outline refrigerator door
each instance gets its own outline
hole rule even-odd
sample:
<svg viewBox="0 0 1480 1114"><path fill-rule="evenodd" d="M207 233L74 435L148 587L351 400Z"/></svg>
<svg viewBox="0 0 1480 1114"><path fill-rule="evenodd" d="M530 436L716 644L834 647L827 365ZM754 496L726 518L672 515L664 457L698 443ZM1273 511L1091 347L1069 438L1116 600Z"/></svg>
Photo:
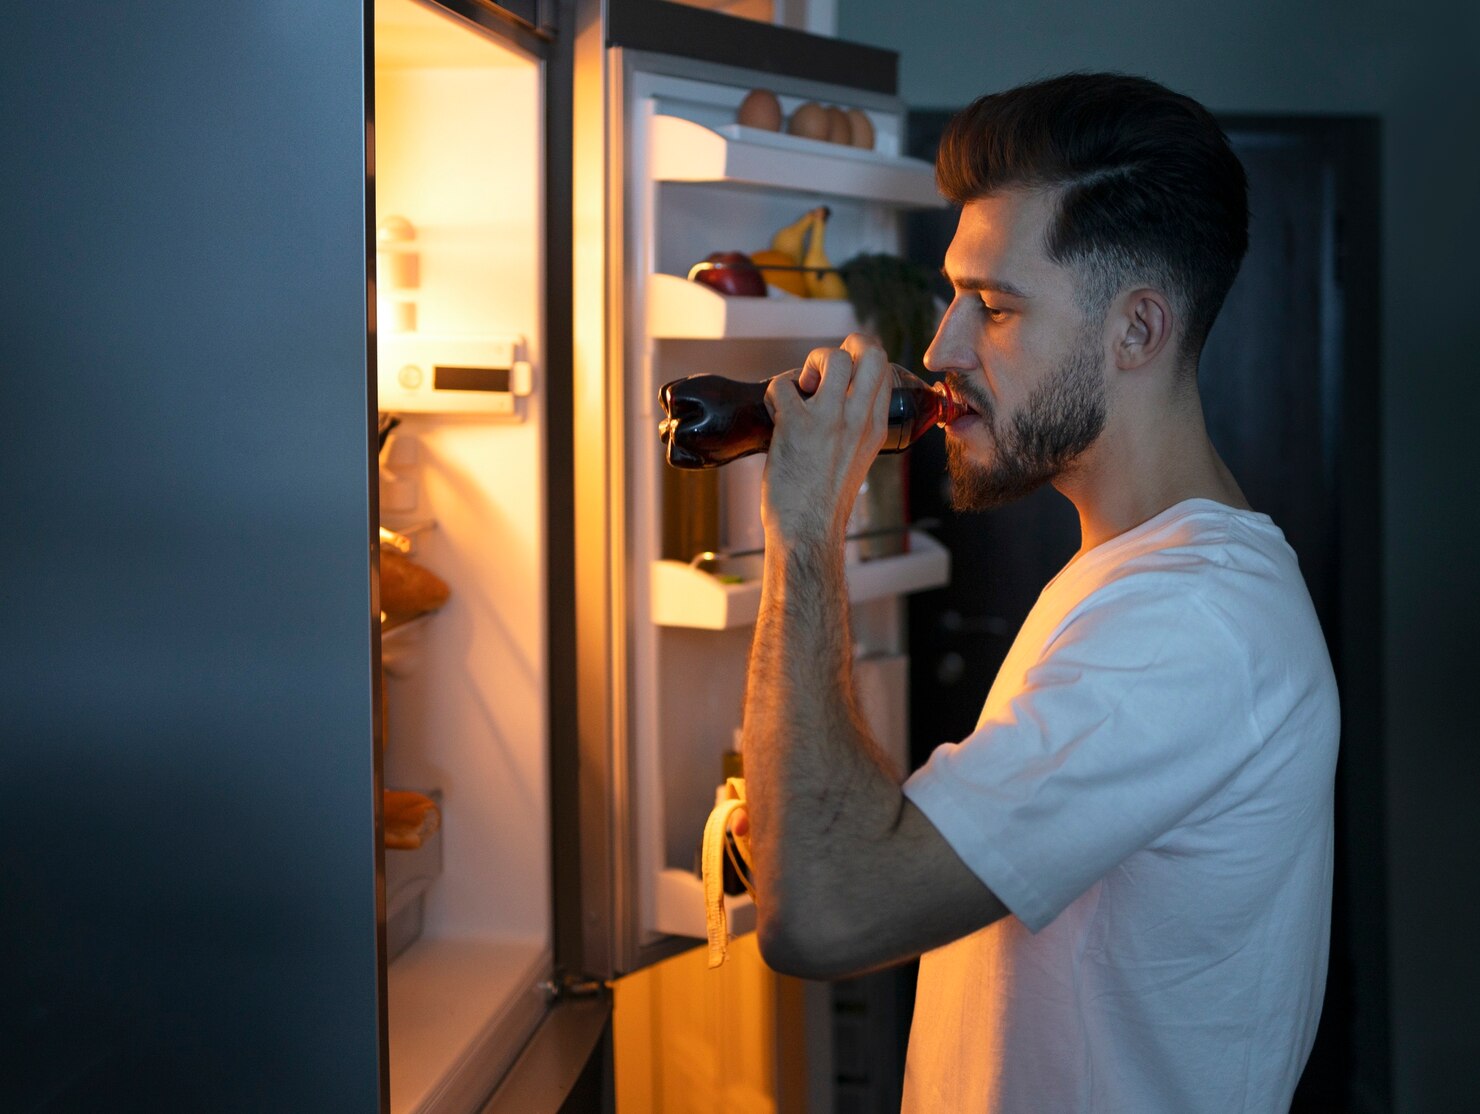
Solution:
<svg viewBox="0 0 1480 1114"><path fill-rule="evenodd" d="M612 3L604 26L598 4L582 5L575 37L575 350L576 568L577 598L585 971L608 978L641 969L703 940L705 918L694 856L739 716L758 592L755 562L729 565L713 576L688 561L700 549L752 550L759 536L759 457L718 471L718 506L692 519L720 524L711 542L669 552L677 493L657 436L657 390L665 380L700 371L757 379L800 364L813 346L838 342L858 325L846 300L727 297L684 278L711 251L762 250L778 228L825 204L831 208L828 242L833 258L899 249L901 210L938 204L931 166L902 156L902 107L893 95L895 55L659 2ZM854 631L861 655L895 657L903 649L902 596L945 581L949 557L922 535L904 555L853 569ZM872 136L857 148L736 126L737 108L757 86L773 90L786 114L811 101L850 107L872 122ZM734 930L753 927L755 911L743 895L728 902ZM903 661L895 671L886 719L903 714ZM695 32L692 58L671 35L670 16Z"/></svg>
<svg viewBox="0 0 1480 1114"><path fill-rule="evenodd" d="M471 993L490 973L472 948L472 975L441 1001L428 995L426 935L388 969L379 807L382 785L373 286L376 262L370 5L310 1L290 6L126 5L105 23L12 4L0 17L5 152L0 192L14 217L0 325L6 340L6 433L0 444L9 518L26 536L1 548L0 780L13 826L0 854L7 964L6 1109L395 1110L397 986L441 1016L474 1004L477 1054L435 1074L405 1109L470 1111L532 1069L510 1068L555 1040L564 1053L595 1047L607 1006L600 996L552 1008L543 982L553 975L549 869L549 740L574 701L558 679L560 709L545 709L547 662L569 660L560 524L535 575L553 584L542 660L530 662L537 730L498 791L539 797L521 838L539 853L495 871L540 870L537 885L507 884L498 919L431 893L425 931L455 945L460 926L521 938L514 989L493 1004ZM547 293L569 281L558 267L524 275L537 307L523 342L551 336L506 440L533 439L535 401L557 413L568 405L568 311ZM516 236L559 242L561 147L554 139L548 157L522 160L528 195L551 219L520 219ZM479 859L469 815L508 822L464 781L443 788L445 862ZM475 11L455 20L502 36L541 75L543 39L494 15L489 24ZM441 463L502 436L466 417L447 434L428 431ZM569 463L515 485L568 509ZM580 1074L550 1067L540 1075L550 1110ZM530 468L569 453L569 434L557 420ZM525 109L559 116L560 104L537 91ZM488 721L501 726L510 710L490 703ZM443 528L443 545L469 518Z"/></svg>
<svg viewBox="0 0 1480 1114"><path fill-rule="evenodd" d="M126 2L103 18L45 5L6 4L0 17L1 195L10 216L0 330L5 338L5 435L0 441L7 523L24 533L0 547L0 782L9 815L0 868L6 956L6 1109L377 1110L385 1085L377 873L373 594L374 521L366 126L367 16L361 4L310 0L288 6Z"/></svg>

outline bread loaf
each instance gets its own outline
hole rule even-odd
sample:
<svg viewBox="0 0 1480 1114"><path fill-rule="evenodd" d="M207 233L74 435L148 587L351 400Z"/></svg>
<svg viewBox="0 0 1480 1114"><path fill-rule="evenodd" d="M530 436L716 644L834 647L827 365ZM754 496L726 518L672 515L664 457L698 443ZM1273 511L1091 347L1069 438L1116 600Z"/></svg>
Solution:
<svg viewBox="0 0 1480 1114"><path fill-rule="evenodd" d="M381 585L381 607L388 617L395 618L413 616L438 609L445 604L450 595L449 586L435 574L392 549L382 548L380 573Z"/></svg>
<svg viewBox="0 0 1480 1114"><path fill-rule="evenodd" d="M440 812L436 803L423 794L400 790L385 790L383 796L383 824L385 836L385 846L389 849L416 849L440 828Z"/></svg>

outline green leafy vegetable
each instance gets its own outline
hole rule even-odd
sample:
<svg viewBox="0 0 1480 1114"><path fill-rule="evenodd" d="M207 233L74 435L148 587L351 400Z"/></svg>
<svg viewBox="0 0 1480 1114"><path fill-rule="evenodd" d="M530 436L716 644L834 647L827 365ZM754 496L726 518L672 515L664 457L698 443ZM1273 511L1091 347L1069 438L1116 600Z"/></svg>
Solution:
<svg viewBox="0 0 1480 1114"><path fill-rule="evenodd" d="M927 267L887 253L862 253L841 264L838 268L847 285L851 304L860 324L876 333L892 361L907 367L918 365L935 331L936 311L931 288L932 275Z"/></svg>

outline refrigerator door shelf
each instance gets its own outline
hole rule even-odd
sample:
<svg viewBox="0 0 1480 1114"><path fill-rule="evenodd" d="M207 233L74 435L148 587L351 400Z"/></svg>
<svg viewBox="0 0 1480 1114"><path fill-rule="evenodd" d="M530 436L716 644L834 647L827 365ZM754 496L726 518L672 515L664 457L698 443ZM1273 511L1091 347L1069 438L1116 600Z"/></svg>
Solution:
<svg viewBox="0 0 1480 1114"><path fill-rule="evenodd" d="M841 300L726 295L702 284L678 276L658 273L649 276L647 288L648 332L657 339L834 339L858 330L859 326L849 301Z"/></svg>
<svg viewBox="0 0 1480 1114"><path fill-rule="evenodd" d="M705 900L702 879L691 871L679 868L667 868L659 871L656 895L656 929L665 934L702 939L706 938ZM755 930L756 912L749 894L725 895L724 901L730 935L737 935Z"/></svg>
<svg viewBox="0 0 1480 1114"><path fill-rule="evenodd" d="M909 208L943 207L945 203L936 190L933 165L919 160L735 125L712 129L678 116L658 115L651 120L649 173L655 181L733 183L795 191L812 196L833 196Z"/></svg>
<svg viewBox="0 0 1480 1114"><path fill-rule="evenodd" d="M732 584L685 562L659 560L651 563L651 620L659 626L725 630L751 625L758 616L761 585L758 578ZM911 593L942 586L950 581L950 554L939 542L922 532L911 530L909 550L905 554L847 565L849 600L855 603Z"/></svg>

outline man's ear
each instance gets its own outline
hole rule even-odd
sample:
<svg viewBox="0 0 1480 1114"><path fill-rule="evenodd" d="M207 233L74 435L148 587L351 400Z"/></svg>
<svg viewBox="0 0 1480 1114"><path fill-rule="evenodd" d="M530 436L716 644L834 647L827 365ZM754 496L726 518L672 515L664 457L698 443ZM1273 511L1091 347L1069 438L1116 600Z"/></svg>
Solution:
<svg viewBox="0 0 1480 1114"><path fill-rule="evenodd" d="M1115 312L1112 316L1113 327L1112 342L1116 369L1130 371L1146 367L1169 349L1175 320L1170 303L1166 296L1153 288L1144 287L1126 292L1117 300Z"/></svg>

